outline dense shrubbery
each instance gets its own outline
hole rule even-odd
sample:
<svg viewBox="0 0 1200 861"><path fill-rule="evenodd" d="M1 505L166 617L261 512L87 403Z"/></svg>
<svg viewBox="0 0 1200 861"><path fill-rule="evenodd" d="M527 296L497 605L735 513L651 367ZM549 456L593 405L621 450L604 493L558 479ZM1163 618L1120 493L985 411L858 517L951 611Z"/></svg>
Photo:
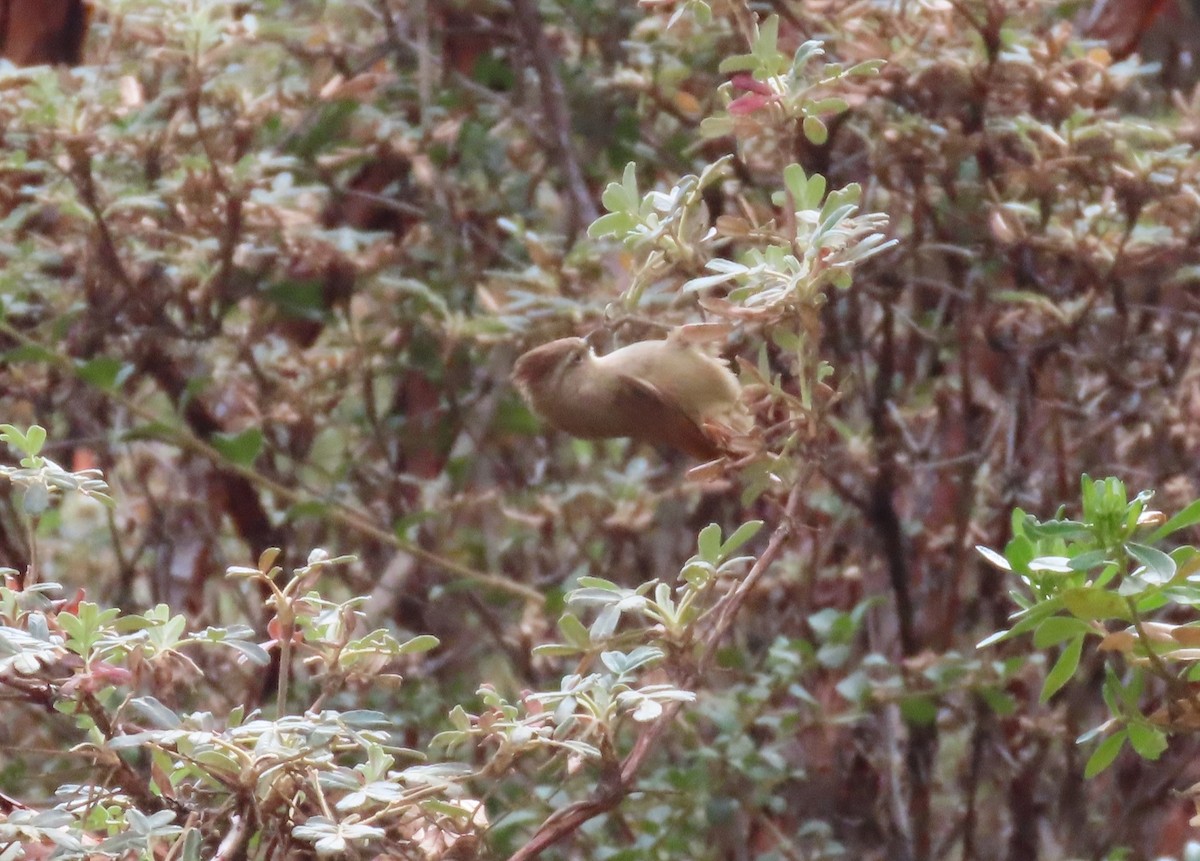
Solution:
<svg viewBox="0 0 1200 861"><path fill-rule="evenodd" d="M5 695L2 857L286 858L345 852L349 857L814 858L1181 857L1192 802L1169 792L1194 781L1194 548L1153 546L1195 522L1199 358L1194 297L1200 194L1195 98L1168 99L1151 69L1078 39L1069 17L1079 4L1041 0L677 4L103 0L79 69L0 68L0 420L17 459L0 512L0 677ZM726 344L756 415L755 453L688 478L685 463L625 442L585 443L541 432L506 380L515 354L550 338L588 332L608 347L702 319L731 324ZM1077 485L1084 472L1158 490L1159 517L1115 480Z"/></svg>

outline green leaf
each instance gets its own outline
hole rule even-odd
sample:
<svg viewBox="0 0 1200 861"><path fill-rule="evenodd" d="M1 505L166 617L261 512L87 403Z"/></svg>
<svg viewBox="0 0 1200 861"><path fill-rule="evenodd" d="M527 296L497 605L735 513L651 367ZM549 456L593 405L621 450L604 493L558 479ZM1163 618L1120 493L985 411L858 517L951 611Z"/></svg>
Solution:
<svg viewBox="0 0 1200 861"><path fill-rule="evenodd" d="M772 14L760 25L757 36L754 41L753 50L756 55L769 60L774 59L778 52L778 36L780 20L778 15Z"/></svg>
<svg viewBox="0 0 1200 861"><path fill-rule="evenodd" d="M738 527L730 537L724 541L720 549L720 553L723 559L729 557L757 535L765 523L759 519L745 523Z"/></svg>
<svg viewBox="0 0 1200 861"><path fill-rule="evenodd" d="M849 674L841 681L836 684L835 688L836 692L849 702L856 705L864 705L870 696L871 688L870 681L865 672L857 671Z"/></svg>
<svg viewBox="0 0 1200 861"><path fill-rule="evenodd" d="M636 183L636 174L634 173L631 180L630 171L634 164L630 163L626 166L625 182L610 182L605 188L601 196L601 201L611 215L619 215L629 219L631 214L636 212L638 207L638 199ZM594 230L603 217L591 226Z"/></svg>
<svg viewBox="0 0 1200 861"><path fill-rule="evenodd" d="M735 126L733 118L729 116L716 116L703 119L700 124L700 133L703 138L708 139L722 137L731 134Z"/></svg>
<svg viewBox="0 0 1200 861"><path fill-rule="evenodd" d="M1121 730L1101 742L1086 763L1084 771L1085 779L1094 777L1109 767L1116 758L1124 744L1127 735L1125 730Z"/></svg>
<svg viewBox="0 0 1200 861"><path fill-rule="evenodd" d="M252 663L258 666L266 666L271 662L270 654L258 644L251 641L240 639L226 639L222 644L237 651Z"/></svg>
<svg viewBox="0 0 1200 861"><path fill-rule="evenodd" d="M134 426L119 436L122 441L152 440L157 441L171 441L178 436L178 427L161 422L152 422L145 424Z"/></svg>
<svg viewBox="0 0 1200 861"><path fill-rule="evenodd" d="M54 364L58 357L54 352L39 345L25 345L0 353L0 362L6 365L28 362Z"/></svg>
<svg viewBox="0 0 1200 861"><path fill-rule="evenodd" d="M785 167L782 174L784 184L798 206L807 188L808 180L807 176L801 165L793 163Z"/></svg>
<svg viewBox="0 0 1200 861"><path fill-rule="evenodd" d="M808 140L815 145L820 146L825 144L828 139L828 129L822 120L818 117L810 115L805 117L802 124L804 133Z"/></svg>
<svg viewBox="0 0 1200 861"><path fill-rule="evenodd" d="M599 589L615 593L619 593L623 591L621 587L609 580L603 578L591 576L580 576L577 582L579 586L584 588Z"/></svg>
<svg viewBox="0 0 1200 861"><path fill-rule="evenodd" d="M609 671L618 676L623 676L656 661L660 660L663 656L663 651L653 647L638 647L631 652L607 651L601 653L601 661Z"/></svg>
<svg viewBox="0 0 1200 861"><path fill-rule="evenodd" d="M352 116L361 106L359 100L349 99L339 99L323 105L315 121L307 125L301 133L293 136L287 143L287 150L308 159L313 158L320 152L342 140L346 133L346 128Z"/></svg>
<svg viewBox="0 0 1200 861"><path fill-rule="evenodd" d="M635 161L628 161L624 167L620 186L623 192L623 199L626 203L626 208L636 210L640 202L640 194L636 175L637 166Z"/></svg>
<svg viewBox="0 0 1200 861"><path fill-rule="evenodd" d="M532 652L535 656L556 658L559 657L574 657L586 650L574 646L562 644L543 644L533 647Z"/></svg>
<svg viewBox="0 0 1200 861"><path fill-rule="evenodd" d="M807 617L807 623L817 637L823 641L829 638L834 632L835 626L840 619L844 618L845 614L835 608L827 607L813 613Z"/></svg>
<svg viewBox="0 0 1200 861"><path fill-rule="evenodd" d="M615 631L621 615L619 608L615 604L610 604L601 609L589 630L589 637L592 642L601 642L607 640Z"/></svg>
<svg viewBox="0 0 1200 861"><path fill-rule="evenodd" d="M1012 570L1018 573L1027 572L1029 564L1036 555L1036 549L1032 541L1024 534L1017 534L1009 541L1004 550L1004 555L1010 565Z"/></svg>
<svg viewBox="0 0 1200 861"><path fill-rule="evenodd" d="M822 210L822 218L826 212L849 205L858 206L862 196L862 186L858 183L850 183L845 186L830 193Z"/></svg>
<svg viewBox="0 0 1200 861"><path fill-rule="evenodd" d="M456 704L448 714L448 718L455 729L462 732L469 732L471 728L471 718L461 704Z"/></svg>
<svg viewBox="0 0 1200 861"><path fill-rule="evenodd" d="M900 713L907 724L919 726L928 726L933 724L937 717L938 709L936 702L930 697L924 696L909 696L900 700Z"/></svg>
<svg viewBox="0 0 1200 861"><path fill-rule="evenodd" d="M1118 594L1127 597L1139 597L1139 602L1144 599L1138 596L1144 596L1153 599L1161 589L1150 582L1143 575L1146 570L1140 567L1137 571L1125 577L1121 582L1118 588Z"/></svg>
<svg viewBox="0 0 1200 861"><path fill-rule="evenodd" d="M563 613L558 622L558 628L565 641L577 650L589 648L591 644L587 629L574 613Z"/></svg>
<svg viewBox="0 0 1200 861"><path fill-rule="evenodd" d="M1168 744L1165 733L1159 728L1147 723L1131 723L1127 728L1129 740L1132 747L1143 759L1152 760L1157 760L1166 749Z"/></svg>
<svg viewBox="0 0 1200 861"><path fill-rule="evenodd" d="M791 70L793 75L798 76L802 73L804 66L811 60L824 54L822 41L817 40L808 40L800 45L793 57L791 64Z"/></svg>
<svg viewBox="0 0 1200 861"><path fill-rule="evenodd" d="M628 217L630 211L636 204L628 200L622 185L617 182L610 182L602 193L601 200L603 204L609 211L609 215L623 215Z"/></svg>
<svg viewBox="0 0 1200 861"><path fill-rule="evenodd" d="M0 424L0 438L22 453L27 453L28 443L26 434L11 424Z"/></svg>
<svg viewBox="0 0 1200 861"><path fill-rule="evenodd" d="M998 688L984 688L977 693L980 697L994 713L1000 716L1008 716L1015 712L1017 705L1015 698L1006 692Z"/></svg>
<svg viewBox="0 0 1200 861"><path fill-rule="evenodd" d="M436 799L427 799L421 802L422 809L464 823L469 820L473 812L461 806L449 802Z"/></svg>
<svg viewBox="0 0 1200 861"><path fill-rule="evenodd" d="M819 174L815 174L809 178L805 191L803 199L799 202L804 209L816 209L820 207L827 188L827 181L825 177Z"/></svg>
<svg viewBox="0 0 1200 861"><path fill-rule="evenodd" d="M830 669L834 669L844 666L852 654L852 648L847 644L832 642L821 645L815 656L818 663L823 667Z"/></svg>
<svg viewBox="0 0 1200 861"><path fill-rule="evenodd" d="M1079 664L1084 637L1080 636L1069 642L1047 676L1038 701L1044 704L1067 683L1073 676Z"/></svg>
<svg viewBox="0 0 1200 861"><path fill-rule="evenodd" d="M142 714L160 728L173 729L179 726L182 721L178 714L153 696L134 697L130 703Z"/></svg>
<svg viewBox="0 0 1200 861"><path fill-rule="evenodd" d="M847 203L839 205L831 205L835 199L831 194L820 212L820 221L814 233L814 237L821 237L840 226L842 221L852 215L857 208L856 204Z"/></svg>
<svg viewBox="0 0 1200 861"><path fill-rule="evenodd" d="M279 309L289 319L321 320L327 313L325 287L323 281L316 279L284 279L267 286L262 290L262 298Z"/></svg>
<svg viewBox="0 0 1200 861"><path fill-rule="evenodd" d="M747 71L753 70L757 67L758 63L755 57L748 54L727 57L719 63L718 71L723 74L727 74L732 72Z"/></svg>
<svg viewBox="0 0 1200 861"><path fill-rule="evenodd" d="M1123 712L1120 707L1120 701L1123 689L1122 682L1113 669L1111 663L1105 663L1105 677L1101 689L1102 699L1112 715L1119 715Z"/></svg>
<svg viewBox="0 0 1200 861"><path fill-rule="evenodd" d="M1070 556L1069 567L1072 571L1087 571L1106 562L1108 554L1102 549L1091 550Z"/></svg>
<svg viewBox="0 0 1200 861"><path fill-rule="evenodd" d="M1118 619L1129 622L1131 618L1127 601L1115 593L1093 587L1066 588L1060 594L1066 609L1079 619L1087 621L1106 619Z"/></svg>
<svg viewBox="0 0 1200 861"><path fill-rule="evenodd" d="M1035 629L1047 618L1057 613L1062 607L1062 600L1057 596L1033 605L1019 615L1014 625L1007 631L990 635L978 644L977 648L984 648L1002 640L1026 633Z"/></svg>
<svg viewBox="0 0 1200 861"><path fill-rule="evenodd" d="M1103 569L1093 580L1092 585L1097 588L1106 588L1117 575L1120 571L1120 567L1115 562L1108 562Z"/></svg>
<svg viewBox="0 0 1200 861"><path fill-rule="evenodd" d="M1146 675L1139 668L1135 668L1128 683L1120 686L1116 691L1125 707L1125 710L1131 713L1139 713L1141 700L1144 691Z"/></svg>
<svg viewBox="0 0 1200 861"><path fill-rule="evenodd" d="M408 640L400 645L399 650L399 654L410 654L427 652L437 647L441 643L437 637L430 635L419 635Z"/></svg>
<svg viewBox="0 0 1200 861"><path fill-rule="evenodd" d="M1038 649L1046 649L1068 640L1086 635L1090 630L1087 624L1079 619L1066 616L1056 616L1044 620L1037 628L1034 634L1033 643Z"/></svg>
<svg viewBox="0 0 1200 861"><path fill-rule="evenodd" d="M711 564L716 564L720 562L722 544L720 527L716 524L709 524L698 534L698 554L702 560Z"/></svg>
<svg viewBox="0 0 1200 861"><path fill-rule="evenodd" d="M32 456L37 456L41 451L47 439L47 431L41 426L36 424L29 427L28 431L25 438L26 442L26 453Z"/></svg>
<svg viewBox="0 0 1200 861"><path fill-rule="evenodd" d="M609 212L597 218L588 228L588 235L592 238L597 238L608 236L622 237L634 228L637 224L637 220L627 212Z"/></svg>
<svg viewBox="0 0 1200 861"><path fill-rule="evenodd" d="M1142 580L1153 585L1164 585L1172 580L1177 570L1175 562L1169 555L1155 548L1134 542L1126 542L1124 546L1127 552L1141 564L1146 569L1139 574Z"/></svg>
<svg viewBox="0 0 1200 861"><path fill-rule="evenodd" d="M76 373L82 380L95 387L105 391L115 390L133 371L132 366L123 365L121 361L115 358L106 356L99 356L77 366Z"/></svg>
<svg viewBox="0 0 1200 861"><path fill-rule="evenodd" d="M843 73L846 76L867 76L876 75L887 61L883 59L871 59L852 66Z"/></svg>
<svg viewBox="0 0 1200 861"><path fill-rule="evenodd" d="M240 466L251 466L257 458L263 448L264 438L262 432L255 428L249 428L241 432L232 434L224 433L214 434L210 441L213 446L228 460Z"/></svg>
<svg viewBox="0 0 1200 861"><path fill-rule="evenodd" d="M1044 522L1038 522L1032 517L1027 517L1026 534L1034 538L1049 538L1080 539L1085 537L1090 533L1085 524L1068 520L1051 520Z"/></svg>
<svg viewBox="0 0 1200 861"><path fill-rule="evenodd" d="M1153 544L1174 532L1191 526L1200 523L1200 499L1197 499L1168 520L1146 538L1144 543Z"/></svg>

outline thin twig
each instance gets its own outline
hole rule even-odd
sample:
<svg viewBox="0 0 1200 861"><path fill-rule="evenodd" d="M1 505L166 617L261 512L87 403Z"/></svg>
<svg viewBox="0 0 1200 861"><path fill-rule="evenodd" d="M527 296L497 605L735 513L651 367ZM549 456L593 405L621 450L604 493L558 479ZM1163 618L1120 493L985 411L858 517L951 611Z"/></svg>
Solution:
<svg viewBox="0 0 1200 861"><path fill-rule="evenodd" d="M552 155L562 171L572 205L569 210L568 235L573 236L598 217L598 212L572 145L569 117L563 85L554 64L554 54L545 36L536 0L514 0L516 24L524 43L525 51L537 75L546 120L553 133L551 140Z"/></svg>
<svg viewBox="0 0 1200 861"><path fill-rule="evenodd" d="M246 845L250 834L250 824L251 816L244 811L231 817L231 825L219 845L216 853L213 857L214 861L230 861L237 858L244 858Z"/></svg>

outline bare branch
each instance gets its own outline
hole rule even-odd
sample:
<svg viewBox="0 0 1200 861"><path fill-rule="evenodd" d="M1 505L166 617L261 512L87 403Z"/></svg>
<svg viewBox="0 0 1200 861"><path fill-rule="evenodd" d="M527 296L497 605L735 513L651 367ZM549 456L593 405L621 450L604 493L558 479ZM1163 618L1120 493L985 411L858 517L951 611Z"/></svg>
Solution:
<svg viewBox="0 0 1200 861"><path fill-rule="evenodd" d="M553 158L557 163L566 184L570 203L567 233L571 238L598 217L598 211L571 143L570 120L562 82L555 67L553 52L545 36L536 0L514 0L516 23L527 54L538 78L545 117L551 129L550 144Z"/></svg>

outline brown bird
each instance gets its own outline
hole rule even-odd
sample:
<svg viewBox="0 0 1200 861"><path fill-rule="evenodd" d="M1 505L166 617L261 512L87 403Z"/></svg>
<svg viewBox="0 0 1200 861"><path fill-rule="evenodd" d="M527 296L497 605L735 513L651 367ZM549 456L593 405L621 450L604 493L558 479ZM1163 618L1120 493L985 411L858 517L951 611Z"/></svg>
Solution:
<svg viewBox="0 0 1200 861"><path fill-rule="evenodd" d="M711 460L728 452L722 436L749 430L750 418L741 400L741 386L724 362L691 345L676 329L666 340L638 341L600 357L583 338L563 338L538 347L522 355L515 364L512 379L534 411L549 424L569 434L585 439L623 437L673 447L701 460Z"/></svg>

